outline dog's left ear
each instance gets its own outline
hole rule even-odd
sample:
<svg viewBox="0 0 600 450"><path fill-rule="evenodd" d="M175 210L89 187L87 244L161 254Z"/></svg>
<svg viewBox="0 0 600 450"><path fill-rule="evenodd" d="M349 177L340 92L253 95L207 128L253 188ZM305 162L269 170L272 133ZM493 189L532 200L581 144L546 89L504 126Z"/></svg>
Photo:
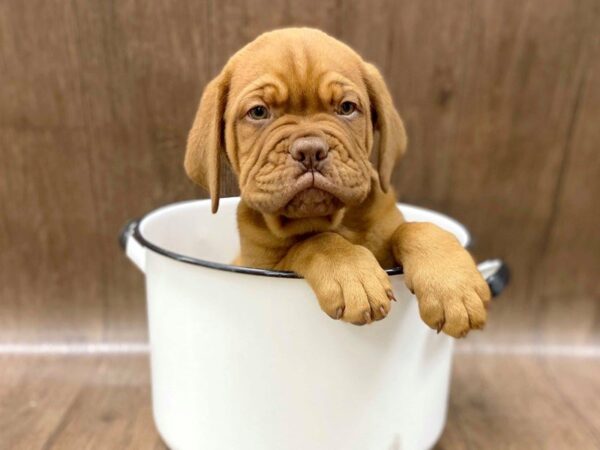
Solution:
<svg viewBox="0 0 600 450"><path fill-rule="evenodd" d="M385 192L389 191L393 169L406 150L407 138L403 122L395 108L390 93L382 76L374 65L365 62L365 80L371 106L371 117L373 124L373 130L379 134L378 153L378 171L381 188Z"/></svg>
<svg viewBox="0 0 600 450"><path fill-rule="evenodd" d="M205 87L193 124L188 136L184 165L188 177L205 189L209 191L212 203L212 212L216 213L219 205L220 191L220 159L225 150L224 128L225 124L224 117L229 87L229 76L226 72L222 72Z"/></svg>

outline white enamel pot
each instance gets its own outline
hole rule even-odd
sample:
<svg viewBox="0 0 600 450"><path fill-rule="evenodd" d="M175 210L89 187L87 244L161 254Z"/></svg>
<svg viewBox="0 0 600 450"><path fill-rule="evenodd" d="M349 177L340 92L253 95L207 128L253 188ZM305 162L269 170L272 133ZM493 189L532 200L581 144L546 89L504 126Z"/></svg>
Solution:
<svg viewBox="0 0 600 450"><path fill-rule="evenodd" d="M420 319L416 300L405 287L400 269L388 270L397 300L386 319L361 328L328 318L321 310L307 282L290 273L229 266L239 248L236 215L237 198L222 199L219 214L212 215L209 200L178 203L160 208L128 224L120 236L127 255L145 275L151 356L153 410L157 428L170 449L185 450L407 450L431 448L438 439L445 423L453 344L453 339L429 329ZM407 221L431 221L455 234L463 245L469 245L469 234L461 224L441 214L413 206L399 205ZM503 262L495 260L478 265L496 295L502 290L509 277Z"/></svg>

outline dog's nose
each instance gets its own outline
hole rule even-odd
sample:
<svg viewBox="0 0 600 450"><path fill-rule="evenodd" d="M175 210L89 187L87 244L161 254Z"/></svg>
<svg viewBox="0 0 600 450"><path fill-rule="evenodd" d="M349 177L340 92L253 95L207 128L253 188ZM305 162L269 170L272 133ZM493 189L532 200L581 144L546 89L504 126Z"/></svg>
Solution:
<svg viewBox="0 0 600 450"><path fill-rule="evenodd" d="M327 144L324 139L316 136L306 136L297 139L293 142L290 149L290 153L293 159L302 163L306 168L311 169L316 167L320 161L327 159L329 149Z"/></svg>

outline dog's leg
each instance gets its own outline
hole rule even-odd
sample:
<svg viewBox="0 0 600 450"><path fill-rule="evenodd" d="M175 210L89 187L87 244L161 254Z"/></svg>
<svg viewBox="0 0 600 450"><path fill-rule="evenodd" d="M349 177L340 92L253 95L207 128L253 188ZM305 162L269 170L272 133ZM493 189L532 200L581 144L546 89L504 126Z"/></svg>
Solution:
<svg viewBox="0 0 600 450"><path fill-rule="evenodd" d="M351 243L338 234L328 232L316 235L293 246L277 267L277 269L294 271L305 278L314 290L321 307L330 317L359 325L384 318L388 314L393 294L388 276L368 249Z"/></svg>
<svg viewBox="0 0 600 450"><path fill-rule="evenodd" d="M470 329L478 329L484 326L486 319L486 304L491 298L489 287L479 272L473 259L452 234L430 223L407 223L400 224L392 238L392 247L395 259L404 269L406 286L417 296L421 317L428 326L456 337L464 337Z"/></svg>

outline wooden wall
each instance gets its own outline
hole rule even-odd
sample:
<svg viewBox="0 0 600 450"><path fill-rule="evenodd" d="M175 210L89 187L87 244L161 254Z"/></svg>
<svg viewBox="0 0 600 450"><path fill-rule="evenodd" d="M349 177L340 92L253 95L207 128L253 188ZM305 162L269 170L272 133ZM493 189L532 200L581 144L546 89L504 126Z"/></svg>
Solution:
<svg viewBox="0 0 600 450"><path fill-rule="evenodd" d="M115 239L123 222L165 203L204 195L186 180L181 164L185 140L202 88L234 51L264 30L297 24L319 27L350 44L382 69L409 130L410 150L394 178L402 200L439 209L461 219L474 232L478 257L505 257L514 272L514 284L493 310L491 329L478 340L533 341L543 338L583 342L600 323L600 206L600 3L596 0L493 0L357 1L330 0L290 1L73 1L0 1L0 341L135 341L145 338L143 278L122 255ZM225 185L229 194L237 193L231 176Z"/></svg>

